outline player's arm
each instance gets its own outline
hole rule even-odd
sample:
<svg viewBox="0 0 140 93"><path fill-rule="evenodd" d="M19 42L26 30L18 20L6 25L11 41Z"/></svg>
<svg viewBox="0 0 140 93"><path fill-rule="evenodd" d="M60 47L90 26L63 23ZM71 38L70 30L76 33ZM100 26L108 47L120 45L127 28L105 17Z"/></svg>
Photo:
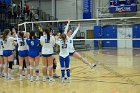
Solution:
<svg viewBox="0 0 140 93"><path fill-rule="evenodd" d="M51 42L53 46L55 45L56 41L54 36L50 37L52 38L52 41Z"/></svg>
<svg viewBox="0 0 140 93"><path fill-rule="evenodd" d="M78 32L80 27L80 23L79 22L78 26L71 36L73 39L74 37L77 33Z"/></svg>
<svg viewBox="0 0 140 93"><path fill-rule="evenodd" d="M17 45L17 41L16 43L17 39L18 38L10 37L10 41L14 44L15 47Z"/></svg>
<svg viewBox="0 0 140 93"><path fill-rule="evenodd" d="M70 20L68 17L68 22L65 28L64 33L65 34L67 34L68 28L69 28Z"/></svg>
<svg viewBox="0 0 140 93"><path fill-rule="evenodd" d="M43 39L41 35L40 40L41 47L43 44Z"/></svg>

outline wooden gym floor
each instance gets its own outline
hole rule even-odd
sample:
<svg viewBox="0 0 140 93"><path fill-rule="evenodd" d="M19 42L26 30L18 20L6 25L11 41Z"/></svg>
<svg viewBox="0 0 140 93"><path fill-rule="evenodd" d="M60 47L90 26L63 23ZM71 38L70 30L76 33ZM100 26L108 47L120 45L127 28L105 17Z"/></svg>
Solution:
<svg viewBox="0 0 140 93"><path fill-rule="evenodd" d="M117 50L113 49L108 49L104 50L96 50L80 52L80 54L92 63L92 62L96 62L97 63L97 67L93 69L91 69L84 64L78 60L74 58L71 58L71 83L66 83L62 84L60 79L56 79L56 82L52 83L39 81L35 82L35 81L31 83L31 82L27 80L19 81L19 77L14 73L17 73L16 69L13 71L15 80L7 81L1 78L0 79L0 93L139 93L140 91L140 50L138 49L133 50L131 49L121 49ZM56 56L58 64L57 72L60 76L60 70L58 58L58 55ZM41 69L41 64L40 67Z"/></svg>

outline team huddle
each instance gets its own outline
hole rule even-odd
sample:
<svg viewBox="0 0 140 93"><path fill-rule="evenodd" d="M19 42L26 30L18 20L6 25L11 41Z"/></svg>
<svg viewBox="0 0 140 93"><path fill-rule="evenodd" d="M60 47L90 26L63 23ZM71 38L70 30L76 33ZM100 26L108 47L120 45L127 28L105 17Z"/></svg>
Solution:
<svg viewBox="0 0 140 93"><path fill-rule="evenodd" d="M7 80L9 80L13 79L11 72L13 64L13 60L15 52L15 48L18 48L18 52L19 68L19 79L22 80L23 80L23 65L24 61L25 61L27 69L27 79L31 81L31 82L35 80L37 81L40 80L40 75L39 77L40 71L39 65L40 53L40 46L41 44L41 48L42 68L42 72L43 74L42 81L47 81L45 80L49 79L49 82L54 82L55 80L53 77L54 70L52 69L55 68L56 68L56 64L54 62L55 58L54 57L54 48L55 44L59 45L60 49L59 58L61 68L61 72L62 82L66 82L64 81L70 82L70 56L72 56L80 60L92 68L96 66L96 64L92 64L90 63L82 57L81 56L78 52L75 51L73 43L73 39L80 27L80 24L78 24L78 26L74 32L73 32L69 29L70 21L69 19L68 22L65 28L64 33L54 36L52 32L47 29L44 29L43 32L43 36L39 37L41 38L39 40L36 36L36 33L33 31L29 32L31 33L18 32L18 34L11 35L11 31L9 29L5 29L5 30L0 39L0 76L5 76L3 77ZM34 71L35 71L36 77L33 76Z"/></svg>

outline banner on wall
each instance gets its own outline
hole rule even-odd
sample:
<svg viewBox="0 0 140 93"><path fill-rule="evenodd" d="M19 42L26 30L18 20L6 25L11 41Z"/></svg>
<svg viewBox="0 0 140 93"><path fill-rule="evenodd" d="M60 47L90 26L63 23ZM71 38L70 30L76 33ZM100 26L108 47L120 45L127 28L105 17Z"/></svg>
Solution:
<svg viewBox="0 0 140 93"><path fill-rule="evenodd" d="M129 12L137 12L137 0L108 0L110 1L109 12L112 13L116 13Z"/></svg>
<svg viewBox="0 0 140 93"><path fill-rule="evenodd" d="M91 19L93 17L92 10L93 8L92 5L93 7L92 3L93 5L92 0L82 0L83 2L83 19Z"/></svg>

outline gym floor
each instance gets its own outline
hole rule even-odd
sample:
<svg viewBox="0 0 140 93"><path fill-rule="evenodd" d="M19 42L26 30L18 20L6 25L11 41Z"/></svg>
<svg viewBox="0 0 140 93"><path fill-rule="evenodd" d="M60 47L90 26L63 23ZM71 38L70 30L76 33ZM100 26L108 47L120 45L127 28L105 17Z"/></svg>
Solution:
<svg viewBox="0 0 140 93"><path fill-rule="evenodd" d="M2 78L0 78L0 93L139 93L140 91L140 50L138 49L117 49L119 50L113 49L106 49L102 50L96 50L80 52L81 55L87 59L90 63L96 62L97 66L96 68L91 69L87 66L78 60L74 58L71 58L71 83L61 83L61 79L54 79L57 80L53 83L49 83L48 81L45 82L41 81L37 81L31 82L28 80L24 79L23 81L19 81L19 77L17 73L17 69L14 69L13 74L15 79L13 80L5 80ZM58 56L57 54L56 56L58 64L57 72L60 76L61 75L60 70ZM40 63L40 70L41 68L41 61ZM41 73L40 76L42 75Z"/></svg>

